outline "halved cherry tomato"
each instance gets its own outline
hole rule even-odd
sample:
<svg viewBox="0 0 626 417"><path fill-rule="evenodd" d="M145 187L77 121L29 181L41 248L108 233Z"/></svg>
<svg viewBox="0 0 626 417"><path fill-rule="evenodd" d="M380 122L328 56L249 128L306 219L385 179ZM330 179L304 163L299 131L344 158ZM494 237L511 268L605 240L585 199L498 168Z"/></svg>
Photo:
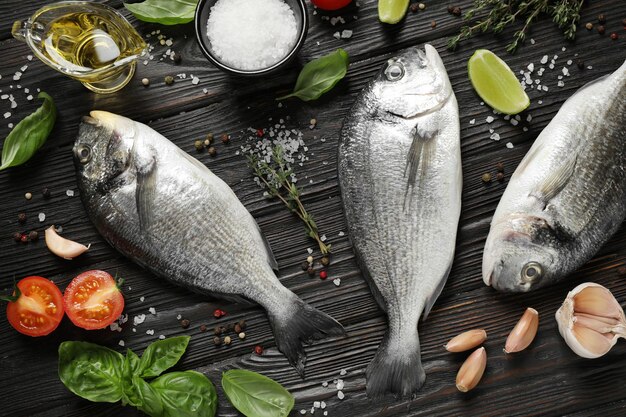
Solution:
<svg viewBox="0 0 626 417"><path fill-rule="evenodd" d="M22 293L17 300L8 303L7 310L7 317L10 324L19 332L26 335L34 337L43 336L47 335L56 329L60 323L64 314L63 297L61 292L57 286L51 281L45 278L37 276L31 276L18 281L17 286Z"/></svg>
<svg viewBox="0 0 626 417"><path fill-rule="evenodd" d="M352 0L311 0L314 5L320 9L330 11L337 10L346 6L351 3Z"/></svg>
<svg viewBox="0 0 626 417"><path fill-rule="evenodd" d="M124 308L124 298L113 277L105 271L93 270L84 272L72 280L64 292L64 301L65 309L69 318L77 326L89 330L102 329L114 322L121 314Z"/></svg>

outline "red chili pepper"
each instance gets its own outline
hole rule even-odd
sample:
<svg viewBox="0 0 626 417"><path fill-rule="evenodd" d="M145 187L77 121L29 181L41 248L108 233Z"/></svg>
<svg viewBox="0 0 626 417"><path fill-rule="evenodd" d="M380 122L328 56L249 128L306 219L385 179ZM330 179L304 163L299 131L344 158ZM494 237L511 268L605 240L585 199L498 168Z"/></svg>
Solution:
<svg viewBox="0 0 626 417"><path fill-rule="evenodd" d="M226 315L226 312L220 309L215 309L213 313L214 317L216 318L220 318L225 315Z"/></svg>
<svg viewBox="0 0 626 417"><path fill-rule="evenodd" d="M325 280L327 277L327 272L324 270L323 270L319 272L320 279Z"/></svg>
<svg viewBox="0 0 626 417"><path fill-rule="evenodd" d="M262 129L257 129L256 134L258 137L262 137L264 134L264 130Z"/></svg>
<svg viewBox="0 0 626 417"><path fill-rule="evenodd" d="M262 355L263 351L263 348L259 345L258 345L254 347L254 353L258 355Z"/></svg>

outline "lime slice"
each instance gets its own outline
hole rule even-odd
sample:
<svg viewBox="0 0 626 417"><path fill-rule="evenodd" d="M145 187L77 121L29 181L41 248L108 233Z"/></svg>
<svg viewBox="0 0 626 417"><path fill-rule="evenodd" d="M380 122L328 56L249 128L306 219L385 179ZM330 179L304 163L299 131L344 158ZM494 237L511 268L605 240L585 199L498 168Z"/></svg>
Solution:
<svg viewBox="0 0 626 417"><path fill-rule="evenodd" d="M379 20L384 23L391 24L395 24L399 22L405 15L408 9L409 4L409 0L379 0L378 4L378 8Z"/></svg>
<svg viewBox="0 0 626 417"><path fill-rule="evenodd" d="M473 86L478 95L489 105L497 111L510 115L519 113L529 106L530 100L513 72L505 62L489 50L479 49L471 56L468 62L468 75Z"/></svg>

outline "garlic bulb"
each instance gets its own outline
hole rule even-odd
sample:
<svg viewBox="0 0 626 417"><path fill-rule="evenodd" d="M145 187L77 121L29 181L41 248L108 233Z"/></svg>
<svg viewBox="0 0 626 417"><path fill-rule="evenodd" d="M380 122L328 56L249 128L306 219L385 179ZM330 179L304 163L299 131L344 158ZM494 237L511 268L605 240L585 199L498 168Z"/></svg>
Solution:
<svg viewBox="0 0 626 417"><path fill-rule="evenodd" d="M610 351L620 337L626 338L626 317L622 308L611 292L607 288L595 283L583 283L569 292L563 304L557 311L555 315L560 333L570 348L578 355L585 358L598 358Z"/></svg>

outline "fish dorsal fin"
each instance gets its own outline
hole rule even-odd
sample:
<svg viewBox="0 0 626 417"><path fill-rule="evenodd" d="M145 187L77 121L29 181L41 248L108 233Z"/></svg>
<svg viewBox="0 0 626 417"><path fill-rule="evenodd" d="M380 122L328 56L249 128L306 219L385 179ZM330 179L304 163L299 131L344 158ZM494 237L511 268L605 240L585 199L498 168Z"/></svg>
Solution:
<svg viewBox="0 0 626 417"><path fill-rule="evenodd" d="M548 174L538 186L536 191L532 192L531 195L535 197L547 205L550 200L560 193L562 189L566 186L575 170L577 159L577 154L573 153L568 157L560 167L553 171L548 173Z"/></svg>
<svg viewBox="0 0 626 417"><path fill-rule="evenodd" d="M425 175L431 162L433 139L438 132L436 131L431 131L421 128L418 124L412 130L413 139L407 158L407 167L405 173L409 186L415 186L417 182L418 172L419 170L420 180Z"/></svg>

